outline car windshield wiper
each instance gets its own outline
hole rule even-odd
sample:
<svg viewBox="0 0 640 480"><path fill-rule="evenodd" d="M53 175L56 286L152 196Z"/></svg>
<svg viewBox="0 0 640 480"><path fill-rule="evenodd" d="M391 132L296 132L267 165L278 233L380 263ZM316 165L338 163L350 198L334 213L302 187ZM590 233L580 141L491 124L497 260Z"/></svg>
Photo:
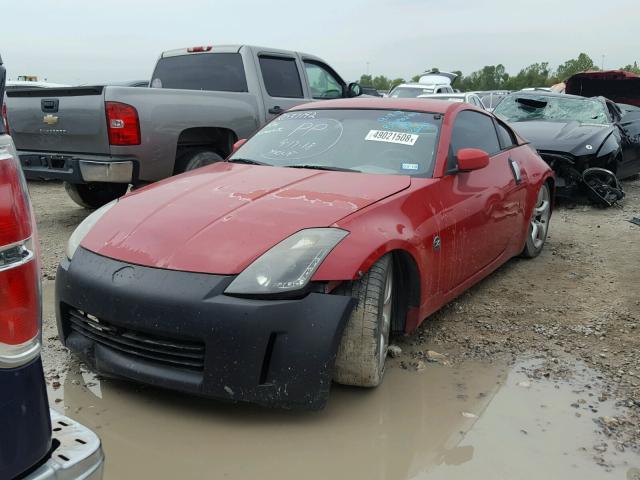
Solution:
<svg viewBox="0 0 640 480"><path fill-rule="evenodd" d="M238 163L254 165L272 166L272 165L268 163L250 159L244 158L232 158L227 160L227 162L234 163Z"/></svg>
<svg viewBox="0 0 640 480"><path fill-rule="evenodd" d="M323 165L307 164L299 164L297 165L286 165L287 169L288 168L313 169L331 171L352 172L362 173L361 170L332 166Z"/></svg>

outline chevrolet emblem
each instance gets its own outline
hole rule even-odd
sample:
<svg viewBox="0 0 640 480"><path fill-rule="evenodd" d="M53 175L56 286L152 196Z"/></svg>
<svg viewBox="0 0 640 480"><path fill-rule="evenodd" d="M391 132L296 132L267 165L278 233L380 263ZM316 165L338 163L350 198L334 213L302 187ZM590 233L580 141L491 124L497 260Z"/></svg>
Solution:
<svg viewBox="0 0 640 480"><path fill-rule="evenodd" d="M43 122L49 125L53 125L58 123L58 116L50 115L52 114L48 114L43 117Z"/></svg>

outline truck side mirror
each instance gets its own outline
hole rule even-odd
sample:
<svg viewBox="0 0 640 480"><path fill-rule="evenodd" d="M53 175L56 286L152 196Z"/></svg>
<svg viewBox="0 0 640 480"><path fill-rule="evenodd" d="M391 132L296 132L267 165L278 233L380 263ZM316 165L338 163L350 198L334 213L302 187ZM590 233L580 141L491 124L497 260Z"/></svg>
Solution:
<svg viewBox="0 0 640 480"><path fill-rule="evenodd" d="M350 98L356 97L361 95L362 93L362 89L359 83L355 82L353 82L348 85L347 90L347 96Z"/></svg>

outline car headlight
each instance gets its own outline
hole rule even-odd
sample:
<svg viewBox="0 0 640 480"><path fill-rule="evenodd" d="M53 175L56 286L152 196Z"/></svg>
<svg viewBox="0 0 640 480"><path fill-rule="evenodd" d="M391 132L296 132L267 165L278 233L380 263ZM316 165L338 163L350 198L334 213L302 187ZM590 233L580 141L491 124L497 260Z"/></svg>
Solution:
<svg viewBox="0 0 640 480"><path fill-rule="evenodd" d="M257 259L235 278L224 292L228 294L249 295L269 295L299 290L305 287L326 257L331 251L350 232L337 228L312 228L299 231L277 244Z"/></svg>
<svg viewBox="0 0 640 480"><path fill-rule="evenodd" d="M71 235L68 241L66 251L67 258L71 260L78 247L86 235L102 216L110 210L118 201L117 199L103 206L96 210L84 219L78 226Z"/></svg>

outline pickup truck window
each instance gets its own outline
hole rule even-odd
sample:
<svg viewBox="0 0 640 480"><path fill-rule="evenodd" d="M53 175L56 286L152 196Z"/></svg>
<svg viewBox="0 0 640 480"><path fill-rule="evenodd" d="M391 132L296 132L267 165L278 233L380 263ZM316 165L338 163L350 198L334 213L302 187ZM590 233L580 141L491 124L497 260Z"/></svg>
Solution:
<svg viewBox="0 0 640 480"><path fill-rule="evenodd" d="M151 88L160 88L216 91L237 92L248 92L247 85L241 54L235 53L201 53L166 57L159 59L152 77Z"/></svg>
<svg viewBox="0 0 640 480"><path fill-rule="evenodd" d="M298 98L303 98L303 92L298 69L294 58L290 58L266 56L260 56L259 61L265 86L268 93L271 97Z"/></svg>
<svg viewBox="0 0 640 480"><path fill-rule="evenodd" d="M319 64L306 61L304 63L313 99L324 99L341 98L343 95L343 88L341 83L329 71Z"/></svg>

